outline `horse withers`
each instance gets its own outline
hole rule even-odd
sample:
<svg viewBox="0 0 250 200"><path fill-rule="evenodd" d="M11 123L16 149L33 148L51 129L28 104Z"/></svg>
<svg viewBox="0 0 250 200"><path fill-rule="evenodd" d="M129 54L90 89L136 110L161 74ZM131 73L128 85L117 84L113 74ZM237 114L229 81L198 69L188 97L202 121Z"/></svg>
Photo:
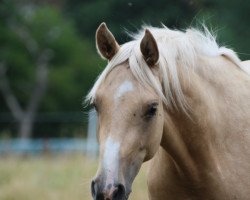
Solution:
<svg viewBox="0 0 250 200"><path fill-rule="evenodd" d="M187 199L198 200L224 200L237 199L246 200L250 198L250 78L249 73L250 65L249 61L241 62L233 51L224 47L219 47L214 38L206 28L202 31L195 29L189 29L184 32L171 30L166 27L159 28L149 27L143 28L141 32L133 36L133 40L120 46L103 22L96 31L96 43L99 54L109 62L87 97L88 101L95 106L98 116L98 123L97 136L100 146L100 159L98 171L91 184L92 195L94 200L125 200L129 198L133 181L137 174L143 162L150 160L148 178L149 200L183 200Z"/></svg>

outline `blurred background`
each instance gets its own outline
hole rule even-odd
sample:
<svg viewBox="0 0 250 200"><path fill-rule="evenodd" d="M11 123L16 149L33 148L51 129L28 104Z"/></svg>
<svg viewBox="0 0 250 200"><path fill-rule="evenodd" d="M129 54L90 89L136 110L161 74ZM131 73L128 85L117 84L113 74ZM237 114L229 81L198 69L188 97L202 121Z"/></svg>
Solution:
<svg viewBox="0 0 250 200"><path fill-rule="evenodd" d="M95 49L95 30L101 22L105 22L121 44L131 39L124 32L135 32L144 24L159 26L163 23L171 28L182 30L191 26L196 26L204 22L217 36L218 42L234 49L242 60L250 59L250 21L250 2L245 0L133 0L26 0L0 0L0 196L0 200L67 199L90 199L89 183L97 168L97 159L98 146L95 139L95 131L96 117L89 107L83 105L83 100L98 75L105 66L106 62L101 60ZM144 167L134 185L134 192L130 198L134 200L147 199L146 181L145 177L146 167Z"/></svg>

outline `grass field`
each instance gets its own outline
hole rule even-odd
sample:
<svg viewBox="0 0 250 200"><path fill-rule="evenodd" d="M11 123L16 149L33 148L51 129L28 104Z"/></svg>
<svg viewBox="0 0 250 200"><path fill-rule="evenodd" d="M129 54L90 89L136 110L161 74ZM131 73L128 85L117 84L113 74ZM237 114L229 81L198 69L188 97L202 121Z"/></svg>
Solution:
<svg viewBox="0 0 250 200"><path fill-rule="evenodd" d="M88 159L83 156L77 155L67 155L63 156L57 156L55 157L49 156L29 157L23 158L11 156L9 157L0 158L0 199L3 200L91 200L90 190L89 188L91 177L94 175L97 168L97 161ZM146 172L146 167L143 166L133 185L133 191L130 197L130 200L147 200Z"/></svg>

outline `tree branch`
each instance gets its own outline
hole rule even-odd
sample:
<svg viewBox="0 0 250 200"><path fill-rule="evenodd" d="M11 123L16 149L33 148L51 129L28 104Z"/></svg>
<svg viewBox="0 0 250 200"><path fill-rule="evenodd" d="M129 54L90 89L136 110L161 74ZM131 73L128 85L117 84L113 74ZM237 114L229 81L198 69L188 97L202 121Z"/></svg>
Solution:
<svg viewBox="0 0 250 200"><path fill-rule="evenodd" d="M11 21L10 23L9 21L9 27L15 32L16 32L19 37L22 41L24 45L29 52L33 57L33 58L36 57L36 56L38 52L38 46L37 42L31 35L25 26L14 23L16 22Z"/></svg>
<svg viewBox="0 0 250 200"><path fill-rule="evenodd" d="M2 93L7 105L12 113L16 120L20 120L21 119L23 115L23 111L19 103L10 86L9 82L7 78L6 73L7 70L5 65L4 62L1 62L0 65L0 89L2 92Z"/></svg>
<svg viewBox="0 0 250 200"><path fill-rule="evenodd" d="M36 82L28 104L25 113L27 115L29 115L29 117L34 117L35 112L37 109L42 97L44 94L47 86L48 72L48 64L53 52L49 49L46 49L40 52L39 46L37 42L32 36L27 28L16 23L12 21L9 25L12 30L16 32L19 37L22 41L24 45L33 58L36 64Z"/></svg>
<svg viewBox="0 0 250 200"><path fill-rule="evenodd" d="M1 64L0 69L0 89L1 89L7 104L14 116L20 123L20 136L25 138L30 136L32 130L32 126L34 119L36 113L43 95L46 91L48 79L48 66L52 56L53 56L53 51L49 49L44 49L40 46L27 27L21 24L19 24L14 21L9 21L9 25L10 29L16 33L29 53L32 57L36 67L36 75L35 84L32 92L31 92L29 101L23 111L17 99L11 90L7 77L5 68L4 63Z"/></svg>
<svg viewBox="0 0 250 200"><path fill-rule="evenodd" d="M34 113L37 109L42 97L46 91L48 79L48 63L52 56L52 53L48 48L41 53L37 59L36 64L37 69L36 72L36 84L32 93L31 96L27 109L27 112L31 115L35 114Z"/></svg>

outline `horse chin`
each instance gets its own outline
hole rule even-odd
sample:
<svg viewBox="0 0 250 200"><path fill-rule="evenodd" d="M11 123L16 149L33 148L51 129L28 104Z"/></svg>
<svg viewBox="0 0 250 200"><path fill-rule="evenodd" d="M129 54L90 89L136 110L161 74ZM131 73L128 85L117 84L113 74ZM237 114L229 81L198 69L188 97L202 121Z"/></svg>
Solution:
<svg viewBox="0 0 250 200"><path fill-rule="evenodd" d="M128 193L127 191L124 198L124 200L128 200L131 193L131 189Z"/></svg>
<svg viewBox="0 0 250 200"><path fill-rule="evenodd" d="M132 191L130 188L132 187L128 188L130 189L126 189L125 198L127 200L129 197Z"/></svg>

